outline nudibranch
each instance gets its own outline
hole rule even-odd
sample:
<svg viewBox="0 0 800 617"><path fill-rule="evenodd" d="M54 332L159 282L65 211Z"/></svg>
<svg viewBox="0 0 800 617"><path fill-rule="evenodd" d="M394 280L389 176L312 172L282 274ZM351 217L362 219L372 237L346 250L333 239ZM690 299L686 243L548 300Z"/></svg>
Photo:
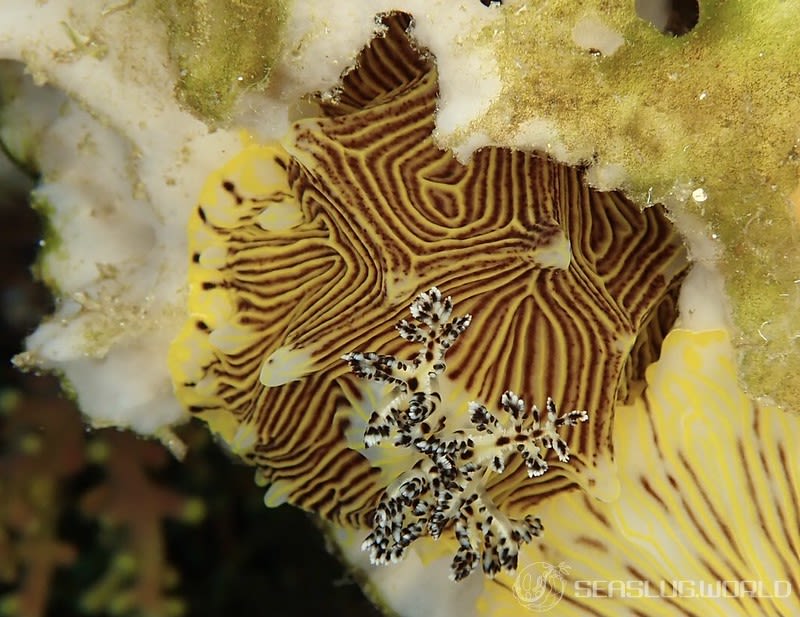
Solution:
<svg viewBox="0 0 800 617"><path fill-rule="evenodd" d="M457 301L461 315L471 314L469 329L447 352L447 372L436 374L442 409L463 411L450 428L500 422L489 410L498 402L511 417L524 400L530 410L543 409L543 424L557 420L555 408L589 414L569 417L562 456L547 456L548 473L530 479L523 456L504 459L485 488L493 507L525 517L544 498L567 490L611 501L619 492L611 438L616 404L631 400L642 388L645 368L657 358L663 339L675 320L677 295L689 264L683 242L659 205L642 209L618 192L599 192L586 185L583 168L561 165L543 154L498 147L480 148L465 165L433 141L438 81L434 58L414 44L406 14L384 15L382 30L362 52L336 88L307 102L286 136L276 144L251 144L209 178L189 224L189 319L171 347L170 364L177 395L189 412L204 420L243 460L257 467L269 506L289 502L341 525L365 528L374 523L382 494L420 458L390 444L363 443L371 412L385 408L397 394L392 382L363 380L352 371L373 374L353 356L367 351L400 359L415 357L415 336L394 327L422 294L434 288ZM529 519L523 534L535 535L536 523Z"/></svg>
<svg viewBox="0 0 800 617"><path fill-rule="evenodd" d="M372 568L359 548L365 533L332 526L328 529L347 561L368 574L366 589L378 602L403 615L456 614L514 617L530 612L565 617L639 617L706 617L787 616L800 614L800 466L796 454L800 441L800 418L778 408L756 404L745 395L738 382L734 350L729 333L717 328L690 330L679 324L663 341L661 357L646 370L646 390L629 404L616 405L613 435L621 489L618 499L608 502L593 499L583 491L563 491L539 501L535 513L545 522L546 534L520 549L517 573L500 572L494 579L477 580L468 587L447 588L448 549L424 537L413 545L413 553L393 571ZM691 291L711 304L717 301L701 282ZM517 502L505 508L517 516L528 507Z"/></svg>
<svg viewBox="0 0 800 617"><path fill-rule="evenodd" d="M503 392L500 403L501 413L492 412L484 405L472 400L468 405L469 427L453 428L463 414L453 407L453 400L443 392L446 353L471 324L472 315L459 316L451 320L453 301L434 287L418 296L410 307L413 321L401 320L396 327L403 339L419 345L419 351L408 361L384 354L355 352L343 356L358 377L391 386L392 394L382 408L371 411L364 433L364 447L371 448L392 436L394 446L410 450L405 468L386 490L373 514L371 531L362 545L375 565L400 561L411 543L424 535L437 539L452 524L459 546L450 568L453 580L466 578L480 563L484 573L493 576L502 570L516 571L520 547L542 533L542 522L530 513L519 519L508 518L496 505L486 489L492 473L503 474L512 456L520 456L531 478L542 476L549 468L543 453L552 448L562 463L569 462L569 448L559 431L586 421L589 413L577 409L558 416L554 401L548 397L544 413L534 406L529 412L523 400L511 390Z"/></svg>

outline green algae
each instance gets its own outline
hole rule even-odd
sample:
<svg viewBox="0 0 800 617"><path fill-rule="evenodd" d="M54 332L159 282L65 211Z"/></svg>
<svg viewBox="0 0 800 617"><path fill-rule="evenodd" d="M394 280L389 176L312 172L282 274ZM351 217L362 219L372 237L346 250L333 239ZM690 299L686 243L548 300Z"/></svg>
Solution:
<svg viewBox="0 0 800 617"><path fill-rule="evenodd" d="M170 50L179 67L179 75L176 89L178 98L196 114L208 121L224 121L241 92L265 83L281 51L281 33L288 14L288 0L192 0L186 3L175 0L158 1L159 14L167 21Z"/></svg>
<svg viewBox="0 0 800 617"><path fill-rule="evenodd" d="M15 166L32 179L38 177L38 166L36 162L36 145L39 136L37 131L33 130L25 114L21 111L19 103L22 94L24 77L21 64L11 61L0 61L0 150Z"/></svg>
<svg viewBox="0 0 800 617"><path fill-rule="evenodd" d="M47 267L48 263L67 259L67 252L57 226L55 217L57 209L49 200L34 189L30 196L30 204L39 216L42 228L39 251L32 269L35 278L45 283L54 296L60 296L61 292L58 278L51 275Z"/></svg>
<svg viewBox="0 0 800 617"><path fill-rule="evenodd" d="M716 245L732 310L743 377L752 395L767 395L789 409L800 409L796 401L800 399L800 256L796 215L788 197L798 184L800 128L800 38L789 33L800 20L798 3L760 0L745 3L716 0L701 2L699 24L683 37L666 36L635 15L631 1L595 0L583 3L553 2L530 8L517 2L504 5L504 25L482 33L479 43L496 50L504 91L486 115L470 127L500 142L512 141L530 118L544 119L555 127L563 146L575 159L623 166L626 174L621 187L642 205L660 200L676 212L689 211L706 223L705 235ZM589 14L621 33L626 43L606 58L574 44L571 28ZM689 197L694 189L703 188L707 199L694 200Z"/></svg>

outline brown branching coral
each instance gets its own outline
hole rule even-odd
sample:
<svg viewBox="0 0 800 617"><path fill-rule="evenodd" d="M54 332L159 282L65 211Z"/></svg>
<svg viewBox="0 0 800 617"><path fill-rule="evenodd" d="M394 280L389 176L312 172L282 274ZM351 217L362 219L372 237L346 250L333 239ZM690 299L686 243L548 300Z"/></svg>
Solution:
<svg viewBox="0 0 800 617"><path fill-rule="evenodd" d="M203 513L202 504L154 481L147 473L166 464L169 454L158 444L128 433L109 429L98 431L87 438L80 415L68 401L44 394L27 398L8 390L2 395L4 424L0 437L0 581L16 588L2 599L2 614L37 617L47 614L52 579L59 568L74 567L81 561L80 547L61 537L60 527L64 517L73 510L71 483L95 464L101 465L102 481L84 492L79 505L84 516L99 521L105 533L100 535L111 560L104 575L82 596L82 608L90 614L149 615L180 615L184 605L169 593L177 579L167 559L163 536L165 518L192 521Z"/></svg>
<svg viewBox="0 0 800 617"><path fill-rule="evenodd" d="M164 519L193 520L202 515L202 504L155 483L148 475L149 470L161 467L167 462L168 453L157 443L143 440L128 432L105 431L93 444L104 464L105 480L87 492L81 500L81 510L88 516L98 519L106 530L111 532L117 554L104 578L93 587L84 598L84 607L91 612L112 603L116 611L169 616L183 613L183 603L169 595L170 587L174 586L177 577L168 563L164 545L162 528Z"/></svg>
<svg viewBox="0 0 800 617"><path fill-rule="evenodd" d="M32 617L43 615L46 608L49 586L56 568L73 563L76 557L76 548L58 538L58 523L62 508L62 485L65 480L82 469L85 463L83 429L69 403L54 404L44 397L22 399L11 390L2 394L2 412L5 419L0 460L0 579L6 583L17 582L16 592L2 599L4 612Z"/></svg>

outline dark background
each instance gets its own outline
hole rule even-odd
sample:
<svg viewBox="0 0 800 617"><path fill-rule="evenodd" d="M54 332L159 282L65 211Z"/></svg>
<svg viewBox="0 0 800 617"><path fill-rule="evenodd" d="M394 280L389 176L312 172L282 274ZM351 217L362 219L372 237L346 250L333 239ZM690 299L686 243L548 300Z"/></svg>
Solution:
<svg viewBox="0 0 800 617"><path fill-rule="evenodd" d="M105 615L275 616L379 616L340 563L326 551L324 539L309 515L288 506L268 510L262 501L264 491L253 484L253 470L234 462L214 444L201 424L186 425L179 431L190 447L186 460L179 464L160 445L114 429L90 430L84 426L79 413L52 376L19 373L11 364L12 355L22 351L23 339L51 309L53 300L32 275L42 225L26 197L34 182L10 170L6 160L0 163L0 615L48 616ZM151 550L161 555L163 568L149 573L156 583L146 581L148 572L123 567L126 554ZM188 523L175 513L202 500L205 516Z"/></svg>

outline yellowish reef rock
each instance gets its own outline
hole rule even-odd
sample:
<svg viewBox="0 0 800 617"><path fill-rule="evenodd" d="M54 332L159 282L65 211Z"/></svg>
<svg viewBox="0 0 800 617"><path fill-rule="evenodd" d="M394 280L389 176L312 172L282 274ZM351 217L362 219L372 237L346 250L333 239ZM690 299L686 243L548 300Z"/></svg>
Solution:
<svg viewBox="0 0 800 617"><path fill-rule="evenodd" d="M476 44L492 48L500 68L502 91L486 114L443 142L457 148L471 131L485 134L487 142L539 145L569 160L595 162L598 186L619 187L640 204L660 202L670 207L691 240L698 233L697 220L710 244L693 245L696 259L713 261L724 276L734 327L734 340L742 377L751 395L768 397L795 412L800 394L800 260L797 207L788 198L797 185L800 148L800 37L796 31L800 10L797 3L762 0L748 2L700 1L700 21L686 36L674 37L663 34L636 15L630 2L621 0L582 2L504 2L501 20L484 29ZM625 42L607 54L575 41L575 27L588 19L598 22L596 38L604 42L603 27L618 33Z"/></svg>
<svg viewBox="0 0 800 617"><path fill-rule="evenodd" d="M178 97L199 115L209 120L227 120L238 98L248 89L263 85L269 78L271 70L282 51L282 29L286 19L288 2L278 0L267 2L245 2L234 0L194 0L180 3L169 0L163 0L156 3L158 14L166 20L171 55L179 66L179 76L176 86Z"/></svg>

